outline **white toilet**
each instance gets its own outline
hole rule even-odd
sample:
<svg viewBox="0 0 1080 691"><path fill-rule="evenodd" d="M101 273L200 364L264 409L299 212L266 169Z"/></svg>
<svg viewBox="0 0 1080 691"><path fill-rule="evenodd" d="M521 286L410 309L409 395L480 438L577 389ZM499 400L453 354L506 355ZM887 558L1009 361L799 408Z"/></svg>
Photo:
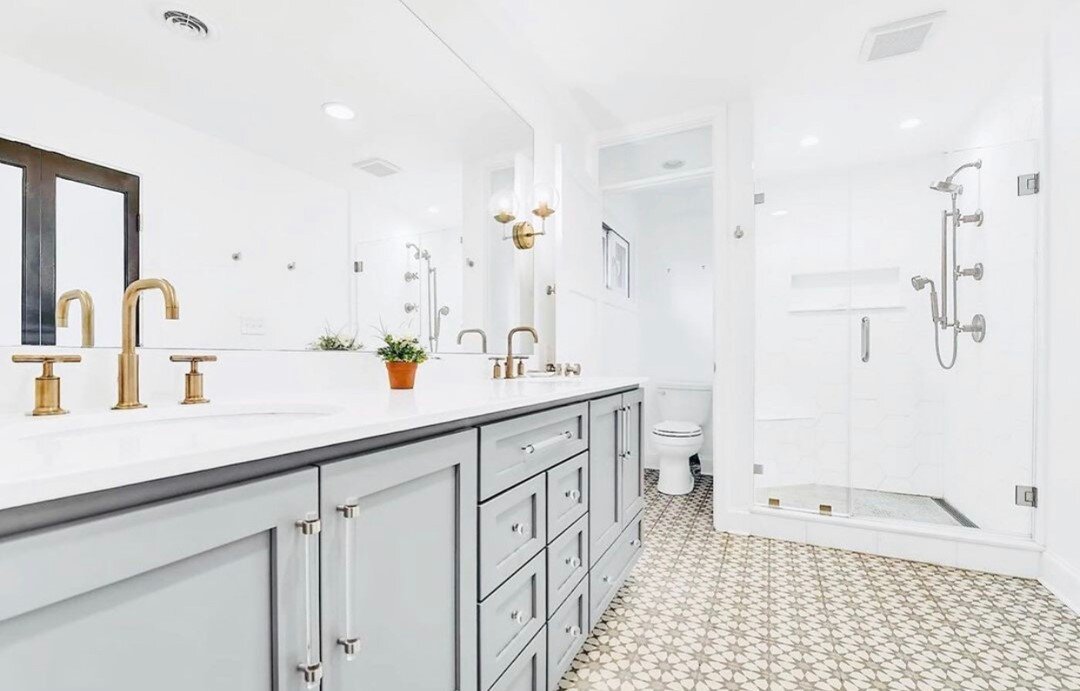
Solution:
<svg viewBox="0 0 1080 691"><path fill-rule="evenodd" d="M663 493L673 495L686 494L693 490L694 483L690 468L689 458L699 452L704 444L703 424L708 420L711 408L711 385L703 383L663 383L658 386L659 405L662 421L653 425L651 436L653 445L659 455L660 476L657 489Z"/></svg>

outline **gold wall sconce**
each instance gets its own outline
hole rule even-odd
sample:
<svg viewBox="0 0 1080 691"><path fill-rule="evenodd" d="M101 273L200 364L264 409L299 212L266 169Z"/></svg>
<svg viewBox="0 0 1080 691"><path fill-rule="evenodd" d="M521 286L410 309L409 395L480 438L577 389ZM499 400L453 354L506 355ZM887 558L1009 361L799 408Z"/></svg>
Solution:
<svg viewBox="0 0 1080 691"><path fill-rule="evenodd" d="M492 196L490 209L493 218L504 227L512 223L509 235L504 229L503 240L513 240L515 247L522 250L532 249L535 245L535 238L546 234L546 219L555 213L558 205L558 192L552 185L537 185L534 191L531 213L540 219L541 228L537 231L529 220L517 221L516 210L519 206L516 196L510 191L499 191Z"/></svg>

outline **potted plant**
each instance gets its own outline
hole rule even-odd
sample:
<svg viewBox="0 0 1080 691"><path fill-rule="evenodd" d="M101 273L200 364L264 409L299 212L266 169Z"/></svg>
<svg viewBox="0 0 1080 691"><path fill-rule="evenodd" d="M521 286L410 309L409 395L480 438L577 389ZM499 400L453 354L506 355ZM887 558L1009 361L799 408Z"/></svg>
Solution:
<svg viewBox="0 0 1080 691"><path fill-rule="evenodd" d="M340 331L334 331L328 325L323 334L309 344L309 349L323 351L346 351L350 352L362 350L363 344L356 339L355 335L351 336L346 336Z"/></svg>
<svg viewBox="0 0 1080 691"><path fill-rule="evenodd" d="M413 389L415 380L417 366L428 358L428 354L419 344L418 340L414 337L404 337L398 338L386 332L383 336L384 345L377 350L376 354L385 362L389 378L391 389Z"/></svg>

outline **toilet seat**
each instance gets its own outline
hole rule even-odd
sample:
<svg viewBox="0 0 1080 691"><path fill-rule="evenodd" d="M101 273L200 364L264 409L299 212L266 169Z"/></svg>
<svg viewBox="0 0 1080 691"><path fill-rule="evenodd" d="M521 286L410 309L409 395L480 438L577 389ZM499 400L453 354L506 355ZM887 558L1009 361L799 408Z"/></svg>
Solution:
<svg viewBox="0 0 1080 691"><path fill-rule="evenodd" d="M653 434L658 437L677 439L687 439L700 437L702 434L701 426L691 423L676 421L662 421L653 426Z"/></svg>

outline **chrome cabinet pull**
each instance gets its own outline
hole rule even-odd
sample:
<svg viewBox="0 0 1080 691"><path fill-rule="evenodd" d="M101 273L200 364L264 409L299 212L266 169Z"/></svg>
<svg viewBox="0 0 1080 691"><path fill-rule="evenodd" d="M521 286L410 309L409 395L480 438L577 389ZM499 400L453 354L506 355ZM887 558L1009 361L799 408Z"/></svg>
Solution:
<svg viewBox="0 0 1080 691"><path fill-rule="evenodd" d="M520 523L514 523L511 528L512 532L519 535L524 536L528 533L530 527L526 524Z"/></svg>
<svg viewBox="0 0 1080 691"><path fill-rule="evenodd" d="M345 619L344 634L337 639L337 643L343 648L347 661L353 661L360 648L359 638L353 635L353 625L352 618L353 606L352 599L353 579L352 575L353 549L353 519L359 515L359 505L354 503L349 503L336 506L337 512L346 520L344 532L344 552L345 566L344 570L345 590L344 597Z"/></svg>
<svg viewBox="0 0 1080 691"><path fill-rule="evenodd" d="M515 622L519 624L524 624L526 620L524 613L519 610L516 610L511 613L511 619Z"/></svg>
<svg viewBox="0 0 1080 691"><path fill-rule="evenodd" d="M581 497L581 492L576 489L571 489L566 492L565 496L575 502L579 501Z"/></svg>
<svg viewBox="0 0 1080 691"><path fill-rule="evenodd" d="M610 584L612 581L612 577L606 575L602 577L602 581L605 583Z"/></svg>
<svg viewBox="0 0 1080 691"><path fill-rule="evenodd" d="M632 410L632 406L624 406L623 431L623 437L624 459L628 458L632 456L631 446L631 431L629 422Z"/></svg>
<svg viewBox="0 0 1080 691"><path fill-rule="evenodd" d="M861 321L861 358L862 362L866 363L870 361L871 354L870 353L870 317L863 317Z"/></svg>
<svg viewBox="0 0 1080 691"><path fill-rule="evenodd" d="M635 548L640 547L642 543L640 539L633 539L630 544L631 546Z"/></svg>
<svg viewBox="0 0 1080 691"><path fill-rule="evenodd" d="M574 435L570 430L568 430L557 435L545 440L532 444L532 443L522 446L521 449L524 453L530 455L559 443L563 441L572 439Z"/></svg>
<svg viewBox="0 0 1080 691"><path fill-rule="evenodd" d="M625 456L625 408L621 406L615 410L616 440L616 452L618 460L623 460Z"/></svg>
<svg viewBox="0 0 1080 691"><path fill-rule="evenodd" d="M575 625L571 625L566 627L566 633L573 637L578 637L581 633L581 628Z"/></svg>
<svg viewBox="0 0 1080 691"><path fill-rule="evenodd" d="M570 557L565 560L565 563L576 569L580 567L582 563L579 557L573 556L575 557Z"/></svg>
<svg viewBox="0 0 1080 691"><path fill-rule="evenodd" d="M323 675L322 664L320 660L316 659L315 647L318 636L313 618L313 609L312 602L314 594L312 588L312 568L311 563L313 555L312 543L321 531L321 521L317 518L305 518L295 522L303 540L304 575L303 573L304 589L305 643L305 660L296 666L308 688L312 689L320 683Z"/></svg>

